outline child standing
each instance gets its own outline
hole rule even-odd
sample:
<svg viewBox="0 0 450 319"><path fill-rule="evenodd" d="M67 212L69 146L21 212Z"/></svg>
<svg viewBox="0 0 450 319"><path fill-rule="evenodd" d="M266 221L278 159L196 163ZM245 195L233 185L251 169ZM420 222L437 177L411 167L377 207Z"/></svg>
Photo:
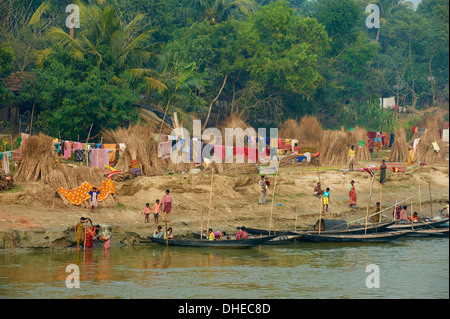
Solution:
<svg viewBox="0 0 450 319"><path fill-rule="evenodd" d="M160 204L160 200L158 200L160 199L156 200L156 204L153 207L153 212L154 216L155 224L158 224L159 223L158 218L159 218Z"/></svg>
<svg viewBox="0 0 450 319"><path fill-rule="evenodd" d="M145 208L144 209L144 217L145 215L144 223L149 223L149 215L151 211L150 205L151 204L147 203Z"/></svg>
<svg viewBox="0 0 450 319"><path fill-rule="evenodd" d="M323 192L323 211L328 213L329 200L330 196L330 188L327 188L326 191Z"/></svg>

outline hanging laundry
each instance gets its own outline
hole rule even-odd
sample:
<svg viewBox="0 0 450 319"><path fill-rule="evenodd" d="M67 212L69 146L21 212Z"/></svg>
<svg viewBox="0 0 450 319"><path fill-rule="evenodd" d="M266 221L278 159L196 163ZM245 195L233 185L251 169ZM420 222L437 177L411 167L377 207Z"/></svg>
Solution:
<svg viewBox="0 0 450 319"><path fill-rule="evenodd" d="M74 151L74 160L77 162L83 162L85 159L85 152L87 152L83 149L78 149Z"/></svg>
<svg viewBox="0 0 450 319"><path fill-rule="evenodd" d="M111 150L105 149L92 149L94 150L90 150L90 159L91 167L93 167L99 169L103 169L105 165L109 165L109 157L108 152Z"/></svg>
<svg viewBox="0 0 450 319"><path fill-rule="evenodd" d="M445 142L449 142L449 129L444 129L442 135L442 140Z"/></svg>
<svg viewBox="0 0 450 319"><path fill-rule="evenodd" d="M116 160L116 151L117 147L116 144L103 144L102 147L104 149L108 149L112 150L110 151L108 157L109 155L109 165L114 165Z"/></svg>
<svg viewBox="0 0 450 319"><path fill-rule="evenodd" d="M71 156L71 154L70 141L65 141L64 144L64 157L67 161Z"/></svg>
<svg viewBox="0 0 450 319"><path fill-rule="evenodd" d="M19 149L15 149L17 150L12 151L12 157L13 163L19 163L21 155L21 150Z"/></svg>
<svg viewBox="0 0 450 319"><path fill-rule="evenodd" d="M5 152L3 153L2 164L2 168L5 174L9 174L10 173L9 158L9 152Z"/></svg>

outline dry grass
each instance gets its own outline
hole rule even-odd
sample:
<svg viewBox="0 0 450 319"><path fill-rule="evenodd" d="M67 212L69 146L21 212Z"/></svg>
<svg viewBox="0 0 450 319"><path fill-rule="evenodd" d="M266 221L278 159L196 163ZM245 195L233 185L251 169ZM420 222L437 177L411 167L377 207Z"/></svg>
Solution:
<svg viewBox="0 0 450 319"><path fill-rule="evenodd" d="M126 149L121 153L117 164L115 168L122 171L127 172L133 160L137 160L141 166L142 174L146 176L151 176L163 174L158 156L158 149L159 143L155 138L155 128L138 124L127 128L119 128L115 130L109 130L105 132L103 136L105 141L109 143L126 143Z"/></svg>
<svg viewBox="0 0 450 319"><path fill-rule="evenodd" d="M349 132L349 139L350 139L352 144L350 144L355 146L356 154L356 161L361 160L371 160L371 157L368 145L368 140L367 131L357 126L352 132ZM358 143L359 141L363 141L364 143L363 147L360 148Z"/></svg>
<svg viewBox="0 0 450 319"><path fill-rule="evenodd" d="M56 161L55 154L52 148L53 144L53 139L50 137L42 134L38 136L32 136L28 138L21 151L21 156L14 178L17 181L42 181L45 183L49 183L49 177L52 171L56 170L59 166Z"/></svg>
<svg viewBox="0 0 450 319"><path fill-rule="evenodd" d="M394 137L395 135L394 141L392 145L390 154L389 159L390 162L406 162L408 155L408 145L406 139L406 135L403 129L400 129L395 132Z"/></svg>
<svg viewBox="0 0 450 319"><path fill-rule="evenodd" d="M322 143L321 141L319 152L320 152L320 161L321 165L344 165L348 163L348 152L351 146L356 144L353 144L354 138L349 134L343 131L332 131L328 130L323 133Z"/></svg>
<svg viewBox="0 0 450 319"><path fill-rule="evenodd" d="M278 134L280 138L294 139L299 140L301 136L302 132L302 131L299 124L296 120L291 119L287 119L282 125L279 130Z"/></svg>
<svg viewBox="0 0 450 319"><path fill-rule="evenodd" d="M445 149L446 145L442 140L439 133L439 122L435 119L429 119L422 127L426 127L426 132L419 137L421 138L416 151L415 157L418 161L423 162L429 164L442 163L446 163L446 158ZM432 144L433 142L437 143L441 151L436 152Z"/></svg>
<svg viewBox="0 0 450 319"><path fill-rule="evenodd" d="M307 148L318 149L321 144L324 133L323 134L322 126L320 122L317 117L313 116L305 116L301 118L299 130L299 146L302 148Z"/></svg>
<svg viewBox="0 0 450 319"><path fill-rule="evenodd" d="M95 169L87 167L80 167L76 166L72 167L57 163L54 150L52 149L53 141L51 137L43 135L29 137L21 150L21 158L18 165L14 179L20 182L42 182L51 186L62 200L64 203L69 204L69 202L63 195L58 192L58 187L70 190L77 188L86 181L100 189L101 183L104 178L102 173ZM103 201L98 203L100 207L109 207L117 205L115 201L110 195ZM49 194L50 197L55 194ZM86 202L83 206L87 206Z"/></svg>

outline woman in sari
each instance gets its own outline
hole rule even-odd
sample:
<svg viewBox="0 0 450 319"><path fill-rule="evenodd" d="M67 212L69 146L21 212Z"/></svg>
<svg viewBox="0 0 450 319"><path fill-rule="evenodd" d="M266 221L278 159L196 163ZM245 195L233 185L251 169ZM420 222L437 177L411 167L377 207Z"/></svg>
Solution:
<svg viewBox="0 0 450 319"><path fill-rule="evenodd" d="M384 186L384 184L386 180L386 172L387 166L384 159L383 161L382 159L382 163L380 167L380 184Z"/></svg>
<svg viewBox="0 0 450 319"><path fill-rule="evenodd" d="M415 152L413 147L411 146L409 146L408 149L408 156L407 160L406 165L413 165L415 159L414 158L414 154Z"/></svg>
<svg viewBox="0 0 450 319"><path fill-rule="evenodd" d="M352 180L350 185L349 188L349 203L350 207L354 208L355 205L356 207L357 199L357 198L355 186L355 182L356 181Z"/></svg>

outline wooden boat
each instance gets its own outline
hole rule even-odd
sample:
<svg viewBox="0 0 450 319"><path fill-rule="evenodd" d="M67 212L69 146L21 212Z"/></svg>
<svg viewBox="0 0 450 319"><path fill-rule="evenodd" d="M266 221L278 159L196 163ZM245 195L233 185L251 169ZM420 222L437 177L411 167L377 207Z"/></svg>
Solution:
<svg viewBox="0 0 450 319"><path fill-rule="evenodd" d="M450 219L446 218L441 220L428 222L415 222L413 226L414 230L423 229L431 229L435 228L444 227L445 224L448 223L449 220ZM412 229L412 227L411 223L407 223L405 224L398 224L392 225L388 227L387 228L388 231L392 231L405 230Z"/></svg>
<svg viewBox="0 0 450 319"><path fill-rule="evenodd" d="M156 238L149 236L148 239L156 243L164 245L168 244L170 246L196 247L204 247L227 248L248 248L260 245L276 237L277 236L268 236L258 237L240 240L213 240L215 241L196 239L189 239L179 238L169 239L166 243L166 239L160 238Z"/></svg>
<svg viewBox="0 0 450 319"><path fill-rule="evenodd" d="M332 228L326 228L321 230L320 234L355 234L353 235L362 234L381 233L387 231L389 227L396 223L393 221L388 222L376 224L368 224L366 229L366 225L357 225L347 226L346 228L342 228L335 230ZM301 231L297 233L302 234L305 232L312 234L319 234L318 229L313 231ZM325 222L328 220L324 220Z"/></svg>
<svg viewBox="0 0 450 319"><path fill-rule="evenodd" d="M301 240L302 235L296 234L298 235L286 235L278 236L278 235L274 238L268 241L263 243L263 245L279 245L292 244L296 242ZM256 237L251 237L254 238L258 238Z"/></svg>
<svg viewBox="0 0 450 319"><path fill-rule="evenodd" d="M449 237L449 229L441 228L437 229L421 229L413 231L406 235L406 237Z"/></svg>
<svg viewBox="0 0 450 319"><path fill-rule="evenodd" d="M395 232L387 232L367 234L332 234L304 233L302 236L302 240L312 242L339 242L356 243L360 242L369 243L375 243L388 242L399 238L407 235L411 231L397 231Z"/></svg>
<svg viewBox="0 0 450 319"><path fill-rule="evenodd" d="M293 231L288 231L284 230L280 231L270 231L270 235L268 230L252 228L247 228L246 226L245 230L248 234L252 235L261 236L267 236L271 235L282 236L296 235L298 236L299 234ZM241 229L241 227L237 227L237 229Z"/></svg>
<svg viewBox="0 0 450 319"><path fill-rule="evenodd" d="M337 223L336 220L332 220L322 219L323 224L321 224L321 234L362 234L379 233L387 231L388 227L393 225L396 222L392 221L384 223L374 224L369 224L367 227L367 232L365 225L358 225L348 226L346 222ZM302 235L306 233L313 234L319 234L318 230L302 230L297 232L293 231L276 231L275 234L272 230L270 233L272 235L274 234L278 236L287 236ZM250 228L246 228L247 233L254 235L264 235L266 236L270 234L267 230Z"/></svg>

